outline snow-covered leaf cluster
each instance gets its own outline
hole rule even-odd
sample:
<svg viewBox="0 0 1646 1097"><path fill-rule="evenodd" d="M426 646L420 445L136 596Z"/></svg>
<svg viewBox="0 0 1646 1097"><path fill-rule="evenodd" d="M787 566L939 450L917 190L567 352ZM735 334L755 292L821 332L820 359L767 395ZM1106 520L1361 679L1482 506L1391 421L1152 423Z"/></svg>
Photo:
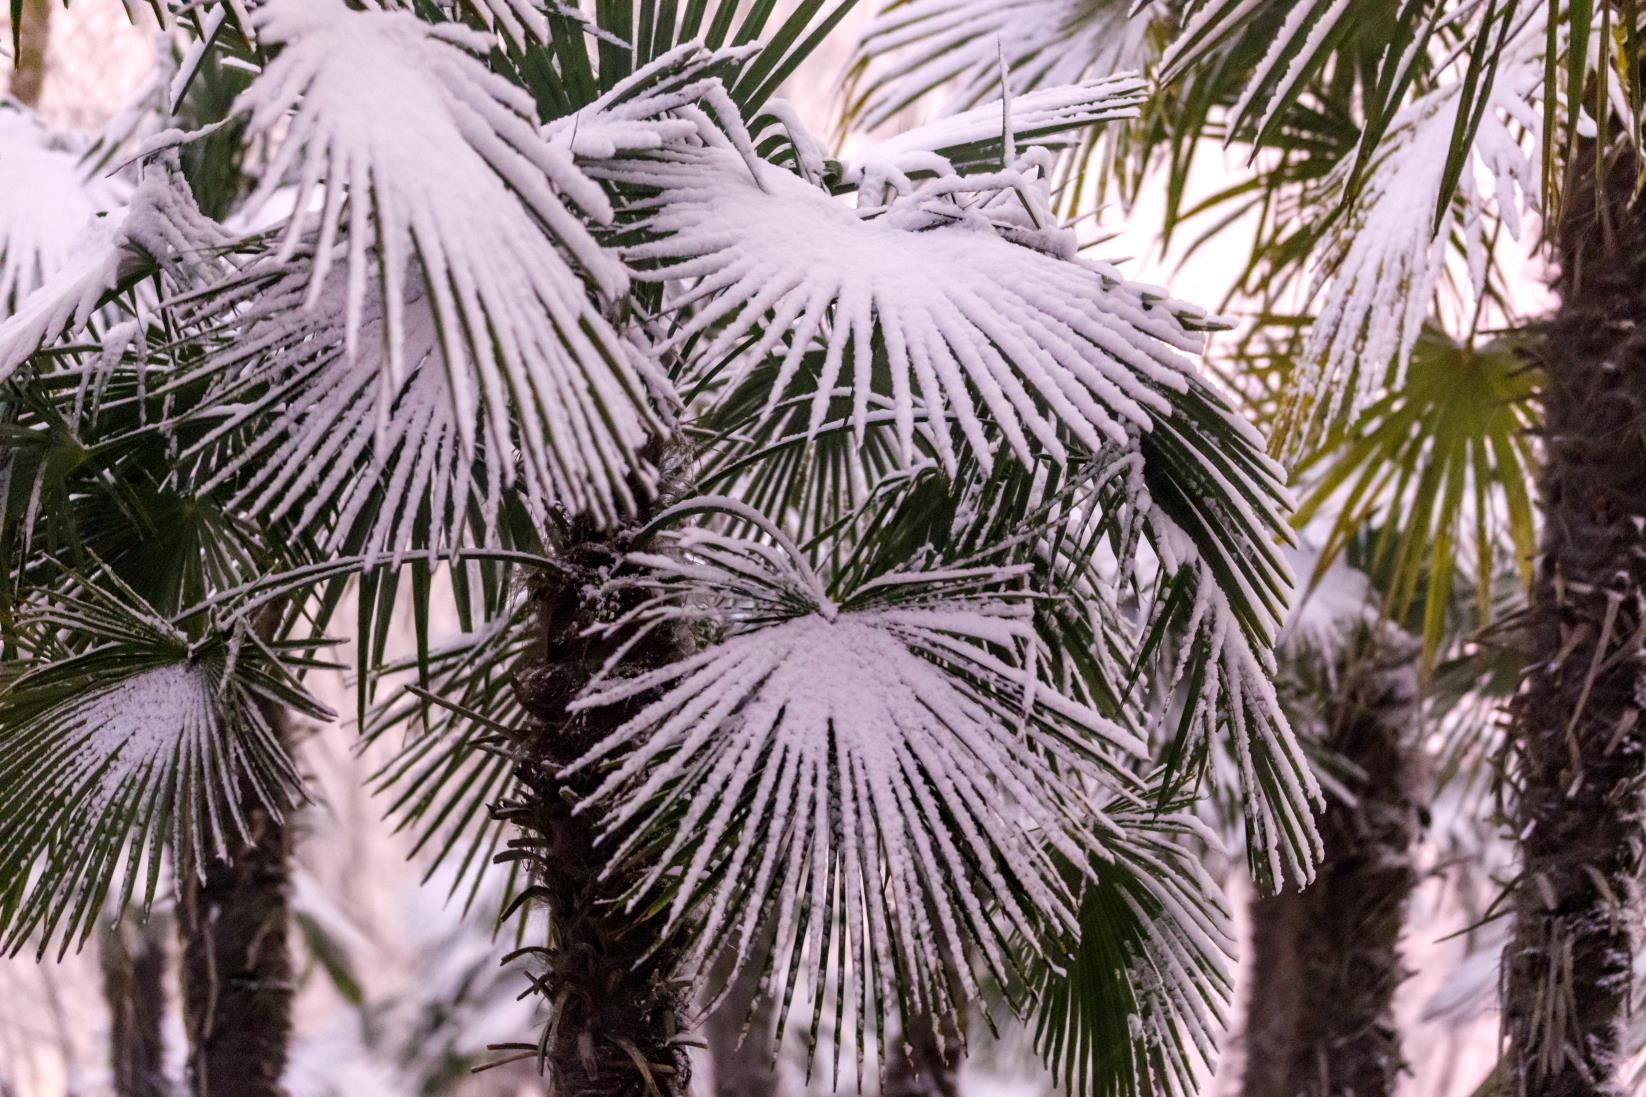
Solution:
<svg viewBox="0 0 1646 1097"><path fill-rule="evenodd" d="M775 962L763 976L768 994L793 995L798 971L814 994L829 984L868 1034L876 1023L861 1012L865 985L876 1002L908 995L912 1009L945 1015L982 992L973 971L1009 988L1016 940L1038 941L1046 924L1072 931L1081 887L1058 864L1108 860L1105 843L1120 837L1104 802L1138 794L1124 767L1145 745L1124 727L1036 682L1031 604L1022 567L891 573L835 597L799 550L776 532L757 541L692 526L672 537L667 551L633 556L649 596L631 615L649 627L701 618L707 598L732 626L725 638L688 659L644 674L598 681L575 708L590 709L655 696L573 768L612 763L586 810L601 808L600 826L619 833L641 819L629 842L664 844L633 900L666 893L672 920L689 919L700 963L727 948L746 958L763 924L777 922Z"/></svg>
<svg viewBox="0 0 1646 1097"><path fill-rule="evenodd" d="M105 576L92 576L65 594L43 596L25 606L15 627L28 655L26 669L5 683L0 703L0 878L8 881L6 932L0 947L15 953L37 933L42 954L52 939L85 942L111 891L122 901L154 902L163 856L183 872L203 871L207 859L222 856L246 834L253 810L279 814L302 794L302 782L276 724L299 714L326 720L332 716L292 681L283 655L237 625L193 637Z"/></svg>

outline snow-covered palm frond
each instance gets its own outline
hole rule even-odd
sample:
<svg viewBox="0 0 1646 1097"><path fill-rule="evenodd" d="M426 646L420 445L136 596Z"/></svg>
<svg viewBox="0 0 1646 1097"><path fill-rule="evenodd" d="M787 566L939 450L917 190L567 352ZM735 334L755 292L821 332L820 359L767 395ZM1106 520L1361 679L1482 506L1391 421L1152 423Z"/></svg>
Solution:
<svg viewBox="0 0 1646 1097"><path fill-rule="evenodd" d="M632 347L616 333L594 302L622 296L628 285L621 263L599 246L567 202L597 222L612 215L604 191L577 169L570 155L540 136L530 95L487 69L482 59L491 39L455 24L430 25L405 12L353 12L337 0L272 0L253 17L261 42L281 49L236 105L253 135L273 138L277 147L252 206L293 182L303 196L324 184L307 293L311 305L323 295L335 260L346 266L343 318L344 355L358 357L374 280L378 290L387 381L397 387L411 374L408 269L416 259L444 354L461 444L474 448L482 405L493 437L509 437L506 404L554 392L554 417L571 405L581 425L553 442L569 460L561 468L540 468L569 507L612 515L634 503L629 469L648 479L637 451L659 423L650 384ZM308 239L315 218L300 205L284 232L279 258L289 258ZM521 423L528 438L542 429L542 418ZM539 455L549 442L534 438Z"/></svg>
<svg viewBox="0 0 1646 1097"><path fill-rule="evenodd" d="M24 107L0 99L0 308L8 312L73 258L76 243L99 216L117 215L127 201L130 188L124 181L92 174L84 160L86 143L48 129Z"/></svg>
<svg viewBox="0 0 1646 1097"><path fill-rule="evenodd" d="M1191 841L1215 846L1217 840L1188 816L1120 809L1112 817L1125 839L1109 843L1114 860L1094 867L1095 878L1085 883L1078 936L1069 953L1052 955L1058 967L1037 970L1036 1044L1064 1091L1084 1097L1188 1097L1200 1091L1214 1068L1233 990L1228 968L1237 945L1220 889L1188 847Z"/></svg>
<svg viewBox="0 0 1646 1097"><path fill-rule="evenodd" d="M1097 125L1136 117L1148 97L1148 82L1133 76L1113 76L1044 88L998 100L903 131L854 153L841 169L841 182L859 187L868 178L916 177L925 173L945 174L1001 167L1007 134L1012 141L1052 147L1079 139L1073 135Z"/></svg>
<svg viewBox="0 0 1646 1097"><path fill-rule="evenodd" d="M1002 174L936 179L884 206L853 210L802 178L770 165L751 166L726 148L704 145L612 162L590 170L651 195L631 229L641 239L624 249L641 279L685 285L674 304L697 306L671 337L669 346L693 344L692 359L707 370L734 356L731 384L773 354L784 362L770 389L770 407L786 399L796 385L813 394L808 432L823 427L836 386L851 391L853 428L860 437L873 414L890 416L904 462L915 461L917 424L933 424L937 459L951 471L958 461L949 425L987 470L1000 448L1028 464L1038 452L1062 458L1072 444L1093 449L1126 442L1128 428L1142 428L1170 407L1161 391L1186 388L1205 317L1151 289L1126 283L1113 268L1073 258L1073 236L1057 229L1044 203L1043 158L1030 154ZM796 379L803 360L814 348L823 351L820 377Z"/></svg>
<svg viewBox="0 0 1646 1097"><path fill-rule="evenodd" d="M1164 13L1162 4L1132 0L1026 0L1008 5L983 0L889 0L863 34L852 63L847 92L847 113L871 128L885 123L932 91L946 90L942 114L966 112L1002 95L1002 64L1009 70L1012 89L1024 93L1142 70L1150 59L1154 28Z"/></svg>
<svg viewBox="0 0 1646 1097"><path fill-rule="evenodd" d="M203 262L230 242L219 226L200 213L174 156L163 156L148 166L122 215L93 220L56 272L23 300L0 324L0 381L10 377L29 357L69 332L83 332L106 302L155 272L166 269L179 277L185 269ZM132 305L140 312L144 302L134 294Z"/></svg>
<svg viewBox="0 0 1646 1097"><path fill-rule="evenodd" d="M672 552L631 556L651 596L615 629L718 615L730 628L725 638L688 659L638 676L598 680L574 708L591 709L642 697L655 697L572 768L616 762L583 810L606 804L601 825L611 831L638 824L618 855L644 845L646 870L632 901L667 898L672 924L688 926L699 963L727 949L744 957L763 923L776 918L776 953L764 980L767 993L791 1001L801 978L819 1010L831 985L865 1037L876 1028L871 1001L944 1014L980 992L980 977L1012 987L1021 943L1039 941L1047 927L1073 932L1079 895L1058 866L1106 861L1105 841L1118 835L1103 804L1135 793L1123 767L1144 745L1116 723L1038 683L1031 603L1022 568L971 567L884 575L849 591L831 591L800 551L769 526L760 542L693 527L672 536ZM681 505L713 508L764 528L758 516L726 499Z"/></svg>
<svg viewBox="0 0 1646 1097"><path fill-rule="evenodd" d="M206 859L227 854L230 842L245 833L247 813L254 806L278 814L302 791L302 783L265 711L281 708L326 720L331 715L297 685L288 668L304 664L297 654L267 645L242 624L193 636L176 621L163 618L108 572L39 595L26 606L16 626L26 663L9 668L0 695L0 877L17 886L0 904L0 945L14 952L39 933L41 952L58 939L64 949L88 936L107 897L119 908L135 896L152 903L164 855L181 871L203 870Z"/></svg>
<svg viewBox="0 0 1646 1097"><path fill-rule="evenodd" d="M1480 119L1454 181L1449 176L1460 112L1468 107L1467 80L1441 86L1395 114L1352 201L1331 227L1313 278L1322 303L1305 344L1295 388L1297 396L1284 424L1289 456L1296 458L1315 437L1318 424L1350 417L1386 386L1398 386L1410 352L1434 307L1435 292L1447 263L1449 242L1465 253L1474 295L1484 293L1494 225L1519 240L1523 212L1537 204L1542 116L1536 101L1543 92L1545 26L1539 18L1520 24L1489 87L1478 94ZM1353 167L1345 161L1330 184L1341 187ZM1450 193L1450 215L1437 221L1435 211Z"/></svg>
<svg viewBox="0 0 1646 1097"><path fill-rule="evenodd" d="M608 483L620 483L629 467L619 447L607 443L597 402L542 357L529 356L504 378L475 369L471 357L447 358L433 302L416 286L402 307L400 337L406 372L398 377L386 354L385 311L372 293L362 315L362 346L351 356L347 340L347 303L340 287L329 286L305 309L311 252L302 250L288 262L265 256L200 299L180 302L204 329L193 339L208 352L170 382L177 389L208 381L210 394L184 417L211 427L183 455L199 461L202 494L229 486L234 504L261 518L316 536L326 547L354 551L454 548L468 543L497 544L501 512L518 501L540 516L593 471Z"/></svg>

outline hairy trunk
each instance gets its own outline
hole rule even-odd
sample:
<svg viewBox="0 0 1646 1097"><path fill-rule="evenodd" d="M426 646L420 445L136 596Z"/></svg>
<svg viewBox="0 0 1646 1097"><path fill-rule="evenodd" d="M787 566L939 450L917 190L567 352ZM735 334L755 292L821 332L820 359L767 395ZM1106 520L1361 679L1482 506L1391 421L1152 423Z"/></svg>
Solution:
<svg viewBox="0 0 1646 1097"><path fill-rule="evenodd" d="M209 859L202 874L182 873L178 907L184 1023L189 1040L188 1081L191 1097L283 1097L282 1078L287 1060L294 981L288 945L290 844L287 826L246 789L240 802L253 806L246 809L247 839L231 841L231 860ZM283 714L270 714L276 733L285 733Z"/></svg>
<svg viewBox="0 0 1646 1097"><path fill-rule="evenodd" d="M559 571L541 573L531 592L541 625L541 661L522 675L517 687L533 722L519 737L517 773L526 792L520 802L500 804L494 812L522 832L509 845L533 868L533 894L548 911L549 940L537 953L542 967L532 986L548 1008L547 1026L537 1049L555 1097L639 1097L650 1092L672 1097L686 1092L687 1062L680 1036L683 995L677 983L679 951L660 937L661 919L624 903L635 878L632 869L611 870L611 852L620 834L601 842L598 816L573 809L596 788L603 774L585 771L566 781L558 773L637 712L641 700L591 712L569 713L566 708L615 651L615 641L585 635L586 628L623 610L621 600L600 593L603 579L619 566L623 551L639 546L575 523L558 544ZM684 652L685 637L661 628L624 655L624 666L638 670L670 662Z"/></svg>
<svg viewBox="0 0 1646 1097"><path fill-rule="evenodd" d="M11 77L9 92L13 98L29 106L37 106L44 86L53 4L48 0L22 0L20 7L13 7L12 12L21 14L14 70Z"/></svg>
<svg viewBox="0 0 1646 1097"><path fill-rule="evenodd" d="M1514 929L1504 956L1502 1017L1507 1045L1506 1076L1511 1093L1551 1097L1616 1093L1635 944L1637 886L1641 860L1641 782L1646 745L1643 632L1646 628L1646 495L1646 207L1631 197L1636 172L1633 157L1598 168L1592 146L1581 149L1559 236L1561 304L1545 342L1545 464L1540 488L1544 527L1529 627L1532 661L1513 712L1514 823L1522 862L1513 897Z"/></svg>
<svg viewBox="0 0 1646 1097"><path fill-rule="evenodd" d="M1335 677L1335 693L1325 713L1326 748L1346 763L1342 780L1351 798L1332 797L1320 820L1325 856L1315 881L1305 889L1256 899L1252 905L1252 983L1247 1007L1244 1097L1389 1097L1404 1064L1392 1009L1394 993L1405 976L1398 947L1406 905L1417 880L1410 853L1417 821L1412 761L1416 675L1414 646L1392 632L1367 629L1357 633Z"/></svg>
<svg viewBox="0 0 1646 1097"><path fill-rule="evenodd" d="M102 939L101 962L105 999L110 1012L110 1061L113 1089L118 1097L167 1097L172 1089L165 1075L163 1028L166 1010L164 983L166 964L165 940L157 921L138 924L131 915L112 927Z"/></svg>

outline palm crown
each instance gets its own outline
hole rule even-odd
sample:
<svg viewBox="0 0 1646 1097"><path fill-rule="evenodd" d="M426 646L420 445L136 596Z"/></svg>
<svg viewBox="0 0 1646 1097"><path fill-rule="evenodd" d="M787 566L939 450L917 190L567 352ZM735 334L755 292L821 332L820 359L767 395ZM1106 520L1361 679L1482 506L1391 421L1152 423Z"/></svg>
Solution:
<svg viewBox="0 0 1646 1097"><path fill-rule="evenodd" d="M355 11L338 0L275 0L245 8L165 11L192 39L165 104L181 120L137 149L134 186L89 170L75 177L89 215L70 244L0 228L11 313L0 327L5 666L0 697L0 929L11 949L83 941L110 895L151 902L164 873L196 873L259 805L284 812L305 795L289 742L271 731L271 711L327 717L303 686L353 590L361 720L370 736L407 728L407 747L381 778L423 843L480 872L509 834L483 807L528 795L507 730L525 720L510 683L543 663L527 576L580 574L609 654L567 711L620 710L611 732L550 778L597 775L578 811L598 819L610 862L633 872L630 907L658 905L698 966L777 919L764 986L818 1029L828 998L870 1039L884 1014L941 1014L983 989L1041 1017L1042 1044L1061 1071L1103 1091L1186 1086L1220 1019L1228 929L1180 814L1216 744L1234 756L1255 870L1270 883L1311 872L1315 784L1274 698L1269 651L1288 593L1281 470L1194 364L1217 318L1086 255L1052 210L1051 186L1097 126L1138 116L1145 86L1113 73L971 58L958 114L837 158L773 94L852 4L802 3L783 20L766 4L600 3L596 18L517 5ZM383 636L405 588L421 642L409 665L388 661ZM206 157L241 180L222 220L199 211ZM619 550L595 571L578 571L566 530L607 530ZM72 167L45 132L18 116L6 148ZM448 585L465 633L450 644L430 639L431 599ZM215 66L251 74L227 108L202 92L200 73ZM634 656L662 631L690 638L678 657L653 666ZM377 697L380 677L416 674L413 693Z"/></svg>

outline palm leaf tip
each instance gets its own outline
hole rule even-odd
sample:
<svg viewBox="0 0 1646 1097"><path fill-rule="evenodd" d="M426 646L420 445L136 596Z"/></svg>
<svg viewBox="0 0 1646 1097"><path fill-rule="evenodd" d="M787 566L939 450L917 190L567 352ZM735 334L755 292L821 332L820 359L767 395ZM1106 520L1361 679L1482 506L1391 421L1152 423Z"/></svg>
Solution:
<svg viewBox="0 0 1646 1097"><path fill-rule="evenodd" d="M766 994L788 1001L800 972L820 1004L831 985L845 1002L871 999L947 1015L960 997L977 999L982 979L1008 989L1019 966L1018 942L1038 939L1042 925L1072 929L1079 898L1057 865L1101 859L1104 812L1088 783L1131 795L1123 760L1144 748L1128 731L1033 680L1033 621L1018 571L969 570L889 576L834 601L821 593L818 576L779 542L755 542L696 528L675 541L676 552L643 557L654 596L644 617L700 618L705 596L717 602L733 625L727 639L683 661L634 678L600 681L576 705L584 710L647 697L642 710L573 767L611 767L586 804L609 803L608 832L628 831L619 855L644 845L649 868L633 897L666 897L674 924L685 926L703 965L729 945L745 957L764 919L777 918L777 957L765 977ZM865 1039L875 1021L862 1013L856 1018Z"/></svg>

